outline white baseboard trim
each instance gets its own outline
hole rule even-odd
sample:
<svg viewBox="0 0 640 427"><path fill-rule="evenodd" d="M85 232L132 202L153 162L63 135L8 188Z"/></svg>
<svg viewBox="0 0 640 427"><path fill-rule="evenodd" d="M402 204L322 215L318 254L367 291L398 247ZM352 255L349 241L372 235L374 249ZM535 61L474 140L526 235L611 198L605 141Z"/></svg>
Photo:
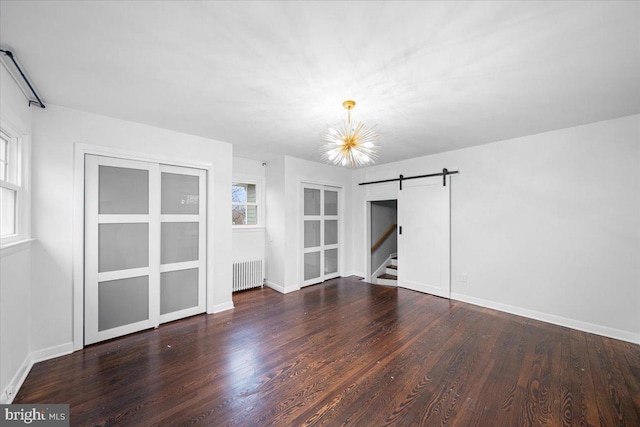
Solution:
<svg viewBox="0 0 640 427"><path fill-rule="evenodd" d="M28 375L34 364L57 357L69 354L73 352L73 343L71 342L60 345L43 349L29 353L19 368L10 382L0 396L0 404L11 404L14 398Z"/></svg>
<svg viewBox="0 0 640 427"><path fill-rule="evenodd" d="M265 283L269 288L276 290L276 291L284 294L284 287L280 285L275 283L268 280L266 280Z"/></svg>
<svg viewBox="0 0 640 427"><path fill-rule="evenodd" d="M27 376L31 369L34 364L28 354L27 356L21 365L18 369L11 381L3 391L0 397L0 404L11 404L14 398Z"/></svg>
<svg viewBox="0 0 640 427"><path fill-rule="evenodd" d="M230 301L223 303L214 305L213 308L212 312L208 314L210 314L217 313L233 309L235 308L233 302L234 301Z"/></svg>
<svg viewBox="0 0 640 427"><path fill-rule="evenodd" d="M266 283L267 286L283 294L292 293L290 292L300 291L300 286L285 287L276 283L267 280Z"/></svg>
<svg viewBox="0 0 640 427"><path fill-rule="evenodd" d="M30 356L33 363L37 363L54 358L65 355L70 354L74 351L73 342L69 342L64 344L36 351L31 353Z"/></svg>
<svg viewBox="0 0 640 427"><path fill-rule="evenodd" d="M342 277L346 277L355 276L362 278L366 277L364 276L366 275L362 272L358 271L349 271L342 274Z"/></svg>
<svg viewBox="0 0 640 427"><path fill-rule="evenodd" d="M452 292L451 299L501 311L516 315L525 317L594 334L629 342L636 344L640 344L640 334L581 321L551 314L540 312L519 307L501 303L482 299L466 295Z"/></svg>

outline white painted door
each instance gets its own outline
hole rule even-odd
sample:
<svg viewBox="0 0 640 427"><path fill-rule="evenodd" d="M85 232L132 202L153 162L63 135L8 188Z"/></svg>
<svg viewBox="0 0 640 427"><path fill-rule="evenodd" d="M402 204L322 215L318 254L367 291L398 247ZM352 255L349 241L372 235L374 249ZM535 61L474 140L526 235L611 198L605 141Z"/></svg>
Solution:
<svg viewBox="0 0 640 427"><path fill-rule="evenodd" d="M160 200L160 323L166 322L205 312L206 270L206 193L206 174L205 170L164 165L160 165Z"/></svg>
<svg viewBox="0 0 640 427"><path fill-rule="evenodd" d="M159 298L157 283L159 274L159 248L158 233L152 232L159 227L158 216L151 213L158 210L156 197L152 197L153 189L158 187L158 164L87 155L85 161L85 345L157 326L159 322L158 310Z"/></svg>
<svg viewBox="0 0 640 427"><path fill-rule="evenodd" d="M85 344L90 344L149 328L156 327L161 323L205 311L205 287L206 231L204 189L206 172L195 169L177 168L151 163L100 156L86 155L85 163Z"/></svg>
<svg viewBox="0 0 640 427"><path fill-rule="evenodd" d="M339 234L339 199L340 189L335 187L309 184L302 184L302 210L303 214L302 227L302 286L314 284L339 276L339 253L340 249Z"/></svg>
<svg viewBox="0 0 640 427"><path fill-rule="evenodd" d="M440 177L410 180L402 183L403 189L398 192L398 225L402 227L402 233L398 237L398 286L447 298L450 298L450 181L444 186Z"/></svg>

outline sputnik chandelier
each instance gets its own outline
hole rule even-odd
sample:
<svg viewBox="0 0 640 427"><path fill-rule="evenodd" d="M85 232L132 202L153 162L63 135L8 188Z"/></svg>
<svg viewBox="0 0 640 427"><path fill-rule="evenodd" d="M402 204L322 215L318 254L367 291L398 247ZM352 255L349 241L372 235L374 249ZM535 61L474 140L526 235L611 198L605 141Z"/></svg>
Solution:
<svg viewBox="0 0 640 427"><path fill-rule="evenodd" d="M379 136L373 127L367 127L363 121L352 126L350 112L355 106L356 102L352 100L347 100L343 102L343 106L348 112L347 122L343 122L335 128L329 128L322 138L325 143L320 148L322 159L326 162L353 168L364 166L374 163L379 147L374 144L374 140Z"/></svg>

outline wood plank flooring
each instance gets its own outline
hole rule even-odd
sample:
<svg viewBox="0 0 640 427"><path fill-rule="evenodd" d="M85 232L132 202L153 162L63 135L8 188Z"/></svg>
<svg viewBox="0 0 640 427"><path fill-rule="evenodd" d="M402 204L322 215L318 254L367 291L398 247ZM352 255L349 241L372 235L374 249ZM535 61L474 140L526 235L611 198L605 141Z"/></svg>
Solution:
<svg viewBox="0 0 640 427"><path fill-rule="evenodd" d="M640 426L640 346L403 289L371 285L352 278L341 278L285 295L267 288L234 293L235 310L213 315L201 315L164 325L159 328L88 347L74 354L35 364L13 403L70 403L72 425L176 426L180 425L295 426L592 426Z"/></svg>

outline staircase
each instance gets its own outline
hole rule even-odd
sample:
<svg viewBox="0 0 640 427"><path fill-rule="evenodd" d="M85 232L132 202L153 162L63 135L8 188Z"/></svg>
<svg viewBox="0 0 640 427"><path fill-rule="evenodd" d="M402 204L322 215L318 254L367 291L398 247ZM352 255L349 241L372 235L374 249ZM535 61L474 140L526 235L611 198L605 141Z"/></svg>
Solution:
<svg viewBox="0 0 640 427"><path fill-rule="evenodd" d="M397 286L397 266L398 264L397 257L393 257L391 260L389 265L387 265L384 273L380 275L375 279L375 283L379 285Z"/></svg>

